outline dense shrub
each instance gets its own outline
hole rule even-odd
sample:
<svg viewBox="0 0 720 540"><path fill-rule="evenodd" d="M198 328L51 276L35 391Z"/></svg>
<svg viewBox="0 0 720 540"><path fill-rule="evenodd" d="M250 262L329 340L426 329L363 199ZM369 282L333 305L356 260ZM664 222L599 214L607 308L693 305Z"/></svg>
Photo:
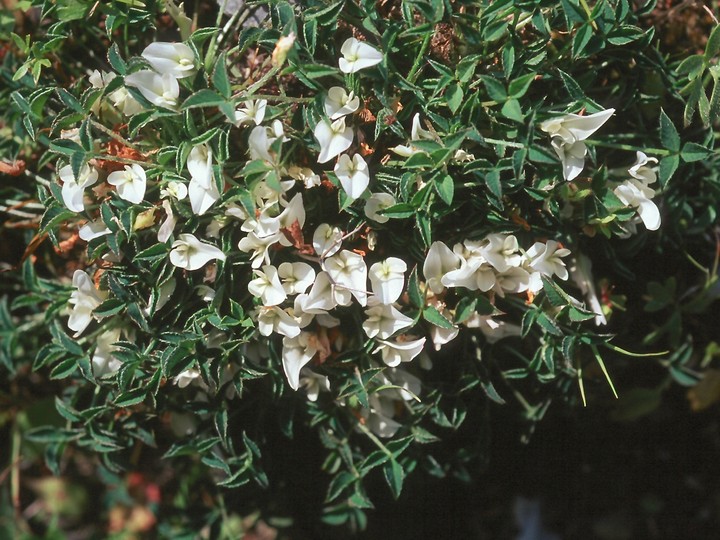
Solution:
<svg viewBox="0 0 720 540"><path fill-rule="evenodd" d="M19 2L16 20L3 11L3 165L7 244L28 246L2 254L10 271L0 312L1 360L14 401L51 389L60 422L28 422L25 440L41 445L50 470L61 473L77 452L93 455L106 483L117 483L123 470L141 470L135 485L160 485L166 507L156 529L161 536L235 534L236 517L259 509L263 516L303 514L362 530L372 505L366 483L382 477L396 498L409 474L469 477L486 456L488 419L500 404L525 419L524 438L552 407L575 407L620 395L616 416L630 420L651 412L669 384L694 385L714 359L714 336L701 320L716 297L718 166L713 128L720 104L717 61L720 31L696 40L691 57L656 39L654 5L614 1L346 2L196 3L194 13L167 0ZM623 385L621 376L638 365L665 368L668 378L652 388Z"/></svg>

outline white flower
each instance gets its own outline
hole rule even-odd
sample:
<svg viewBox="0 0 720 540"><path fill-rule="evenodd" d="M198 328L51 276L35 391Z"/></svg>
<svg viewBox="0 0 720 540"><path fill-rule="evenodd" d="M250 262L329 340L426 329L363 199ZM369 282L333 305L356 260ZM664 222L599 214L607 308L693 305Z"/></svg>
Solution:
<svg viewBox="0 0 720 540"><path fill-rule="evenodd" d="M433 140L434 138L431 132L421 127L420 118L419 113L416 113L413 118L411 133L411 143L408 145L400 145L390 148L390 150L403 157L408 157L420 151L416 146L412 145L412 141L427 140Z"/></svg>
<svg viewBox="0 0 720 540"><path fill-rule="evenodd" d="M385 392L370 394L369 399L370 408L366 413L366 424L369 429L378 436L384 438L388 438L394 436L395 434L402 425L392 418L395 413L395 399L387 396Z"/></svg>
<svg viewBox="0 0 720 540"><path fill-rule="evenodd" d="M278 268L278 274L282 282L282 286L288 295L301 294L305 292L313 283L316 275L314 270L309 264L301 262L290 263L285 261Z"/></svg>
<svg viewBox="0 0 720 540"><path fill-rule="evenodd" d="M558 118L554 118L541 123L539 128L552 136L551 144L563 165L563 175L566 180L572 180L578 176L584 167L584 159L588 149L583 142L605 123L614 113L615 109L608 109L594 114L583 116L575 114L568 114Z"/></svg>
<svg viewBox="0 0 720 540"><path fill-rule="evenodd" d="M353 92L348 95L344 88L335 86L330 88L324 102L324 109L326 114L331 120L335 120L343 116L354 113L359 107L359 97L355 96Z"/></svg>
<svg viewBox="0 0 720 540"><path fill-rule="evenodd" d="M91 72L88 77L88 80L93 87L97 89L103 89L116 77L115 73L109 72L101 72L96 69Z"/></svg>
<svg viewBox="0 0 720 540"><path fill-rule="evenodd" d="M98 178L98 174L97 170L89 165L85 164L81 168L79 172L79 178L75 179L71 166L67 165L61 168L58 172L60 179L63 183L61 192L64 204L70 210L74 212L80 212L84 211L84 189L95 184Z"/></svg>
<svg viewBox="0 0 720 540"><path fill-rule="evenodd" d="M595 319L596 326L606 325L607 321L598 297L596 292L595 283L592 273L592 262L585 254L579 254L570 269L570 277L573 282L580 290L585 297L589 308L596 314Z"/></svg>
<svg viewBox="0 0 720 540"><path fill-rule="evenodd" d="M634 178L640 181L647 186L650 184L655 183L657 179L657 175L654 168L647 165L651 163L656 164L658 163L657 158L649 157L644 153L640 151L636 151L636 162L629 168L628 173Z"/></svg>
<svg viewBox="0 0 720 540"><path fill-rule="evenodd" d="M158 230L157 238L159 242L166 242L173 233L176 222L170 201L166 199L162 201L162 206L166 213L166 218Z"/></svg>
<svg viewBox="0 0 720 540"><path fill-rule="evenodd" d="M480 250L485 260L499 272L505 272L511 267L516 267L520 265L522 261L522 257L519 251L518 241L515 236L511 235L497 234L491 234L486 237Z"/></svg>
<svg viewBox="0 0 720 540"><path fill-rule="evenodd" d="M342 245L343 232L337 227L333 227L326 223L323 223L317 227L313 235L313 247L318 256L322 258L328 257L333 255L339 251Z"/></svg>
<svg viewBox="0 0 720 540"><path fill-rule="evenodd" d="M257 277L248 283L248 291L254 296L260 298L264 306L271 306L280 304L288 297L280 281L278 274L277 268L271 265L266 265L260 270L254 270Z"/></svg>
<svg viewBox="0 0 720 540"><path fill-rule="evenodd" d="M430 324L430 334L434 349L438 351L446 344L456 338L459 333L459 328L455 326L449 329Z"/></svg>
<svg viewBox="0 0 720 540"><path fill-rule="evenodd" d="M175 181L171 181L163 188L161 188L160 193L161 198L174 198L178 200L182 200L187 196L188 192L188 188L184 183Z"/></svg>
<svg viewBox="0 0 720 540"><path fill-rule="evenodd" d="M404 362L409 362L421 353L427 338L421 338L413 340L408 336L402 335L392 341L378 340L379 345L374 352L381 352L382 359L385 364L391 367L395 367Z"/></svg>
<svg viewBox="0 0 720 540"><path fill-rule="evenodd" d="M261 159L273 165L276 165L277 155L270 149L278 138L284 139L284 131L281 123L275 121L272 128L268 128L264 126L257 126L253 128L248 139L248 147L251 160Z"/></svg>
<svg viewBox="0 0 720 540"><path fill-rule="evenodd" d="M193 234L180 234L178 239L173 242L170 254L170 262L175 266L186 270L193 271L202 267L211 260L216 259L224 261L226 258L225 254L218 248L214 246L200 241Z"/></svg>
<svg viewBox="0 0 720 540"><path fill-rule="evenodd" d="M561 258L570 255L570 250L560 247L556 241L549 240L545 243L537 242L527 250L526 255L529 261L529 266L534 270L548 276L557 275L560 279L565 280L568 278L568 272Z"/></svg>
<svg viewBox="0 0 720 540"><path fill-rule="evenodd" d="M292 166L287 170L288 175L297 180L303 182L306 189L309 189L321 185L321 179L318 174L314 173L312 169L306 167L304 168L296 166Z"/></svg>
<svg viewBox="0 0 720 540"><path fill-rule="evenodd" d="M331 123L327 119L322 119L316 126L314 130L314 135L319 144L321 149L318 158L318 163L324 163L337 156L349 148L353 140L353 133L352 128L346 126L344 118L340 118Z"/></svg>
<svg viewBox="0 0 720 540"><path fill-rule="evenodd" d="M630 179L617 186L614 190L615 195L626 205L636 209L646 228L651 231L657 230L661 224L661 218L659 210L655 203L651 199L655 192L640 181L634 179Z"/></svg>
<svg viewBox="0 0 720 540"><path fill-rule="evenodd" d="M298 390L300 383L299 379L301 369L310 362L318 350L316 346L317 342L313 333L307 332L301 332L298 336L291 338L287 337L283 338L282 362L284 370L290 386L293 390Z"/></svg>
<svg viewBox="0 0 720 540"><path fill-rule="evenodd" d="M198 369L194 368L190 368L182 372L173 379L173 382L180 388L184 388L186 387L195 381L202 382L200 378L200 373Z"/></svg>
<svg viewBox="0 0 720 540"><path fill-rule="evenodd" d="M408 328L412 326L415 321L411 318L406 316L391 305L377 304L368 308L365 312L367 319L363 322L362 326L368 337L373 338L387 339L397 332Z"/></svg>
<svg viewBox="0 0 720 540"><path fill-rule="evenodd" d="M277 333L287 337L293 338L299 335L301 331L299 322L285 310L275 306L262 306L258 311L257 319L258 323L258 329L261 335L265 336L269 336L273 333Z"/></svg>
<svg viewBox="0 0 720 540"><path fill-rule="evenodd" d="M263 262L269 263L269 255L268 250L270 246L280 241L281 237L281 233L276 233L269 236L260 237L254 232L250 232L247 236L241 239L238 244L238 248L244 252L253 252L251 259L251 267L256 268L261 266Z"/></svg>
<svg viewBox="0 0 720 540"><path fill-rule="evenodd" d="M521 336L521 327L517 325L496 320L489 316L484 316L476 313L464 323L469 328L479 328L486 338L489 343L494 343L507 337L516 336Z"/></svg>
<svg viewBox="0 0 720 540"><path fill-rule="evenodd" d="M323 267L337 287L346 288L356 298L360 305L365 306L367 302L367 293L366 289L367 277L367 266L362 256L356 253L346 250L342 250L337 254L324 260Z"/></svg>
<svg viewBox="0 0 720 540"><path fill-rule="evenodd" d="M161 75L149 70L141 70L125 77L125 84L128 86L136 87L146 99L155 105L173 110L177 108L179 95L179 85L176 78L169 74Z"/></svg>
<svg viewBox="0 0 720 540"><path fill-rule="evenodd" d="M87 327L90 323L92 319L92 311L98 307L107 297L107 293L96 289L89 275L85 272L81 270L76 270L73 275L72 285L77 289L72 292L68 302L73 307L68 321L68 327L75 332L74 337L78 337Z"/></svg>
<svg viewBox="0 0 720 540"><path fill-rule="evenodd" d="M445 288L442 279L447 273L458 269L461 264L461 258L448 248L443 242L437 241L431 245L423 265L423 274L429 288L435 294L441 294Z"/></svg>
<svg viewBox="0 0 720 540"><path fill-rule="evenodd" d="M195 73L195 56L193 50L188 46L182 43L155 42L150 44L143 50L142 55L159 74L164 75L170 75L175 78L182 78L190 76Z"/></svg>
<svg viewBox="0 0 720 540"><path fill-rule="evenodd" d="M125 165L123 171L117 171L110 173L107 179L108 183L116 187L119 197L127 201L136 204L142 202L145 194L147 182L145 170L140 166L136 164Z"/></svg>
<svg viewBox="0 0 720 540"><path fill-rule="evenodd" d="M115 329L103 332L97 336L97 344L92 359L92 370L95 377L99 378L107 374L115 373L122 366L122 362L112 355L118 349L114 345L120 338L121 331L119 327Z"/></svg>
<svg viewBox="0 0 720 540"><path fill-rule="evenodd" d="M214 178L212 160L212 150L205 144L194 146L187 158L187 167L190 174L191 178L188 188L188 192L193 213L197 215L203 215L220 197Z"/></svg>
<svg viewBox="0 0 720 540"><path fill-rule="evenodd" d="M88 222L79 229L78 234L81 239L88 242L94 239L111 233L111 230L107 227L102 219L100 217L96 220Z"/></svg>
<svg viewBox="0 0 720 540"><path fill-rule="evenodd" d="M302 369L299 385L305 389L309 401L313 402L317 401L320 391L330 391L330 382L328 377L315 373L307 367Z"/></svg>
<svg viewBox="0 0 720 540"><path fill-rule="evenodd" d="M335 292L335 288L329 276L326 272L319 272L308 294L302 294L296 297L294 308L297 316L300 313L314 315L325 313L338 305ZM341 299L345 303L346 299L350 297L350 293L343 291L345 294ZM305 326L302 322L300 326Z"/></svg>
<svg viewBox="0 0 720 540"><path fill-rule="evenodd" d="M396 204L396 200L392 195L385 193L373 193L366 202L364 209L367 218L381 224L389 221L389 217L379 214L379 212Z"/></svg>
<svg viewBox="0 0 720 540"><path fill-rule="evenodd" d="M265 116L267 101L265 100L251 100L242 104L235 112L235 121L236 125L240 125L252 123L259 125L261 124Z"/></svg>
<svg viewBox="0 0 720 540"><path fill-rule="evenodd" d="M342 72L348 74L379 64L383 59L383 54L373 47L364 42L358 41L356 38L352 37L346 40L341 47L341 52L344 57L339 59L339 67Z"/></svg>
<svg viewBox="0 0 720 540"><path fill-rule="evenodd" d="M498 272L495 277L494 291L503 298L506 292L513 293L520 293L526 291L530 286L530 275L528 271L521 267L510 267L503 272Z"/></svg>
<svg viewBox="0 0 720 540"><path fill-rule="evenodd" d="M340 156L334 168L334 171L348 197L353 200L359 198L367 188L370 178L367 164L363 157L358 153L351 158L346 153Z"/></svg>
<svg viewBox="0 0 720 540"><path fill-rule="evenodd" d="M130 94L126 88L122 87L111 93L108 97L115 107L120 110L121 113L127 116L131 116L144 110L144 107Z"/></svg>
<svg viewBox="0 0 720 540"><path fill-rule="evenodd" d="M404 284L404 274L407 270L407 264L401 259L394 257L390 257L380 262L374 263L370 268L369 273L369 277L375 298L380 302L384 304L391 304L397 300L402 293Z"/></svg>

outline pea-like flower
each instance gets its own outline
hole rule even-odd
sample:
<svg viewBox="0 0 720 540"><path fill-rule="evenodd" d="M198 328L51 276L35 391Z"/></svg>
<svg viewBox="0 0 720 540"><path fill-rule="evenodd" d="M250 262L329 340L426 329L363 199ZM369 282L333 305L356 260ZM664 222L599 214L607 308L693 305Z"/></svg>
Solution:
<svg viewBox="0 0 720 540"><path fill-rule="evenodd" d="M364 209L365 214L367 218L381 224L389 221L389 217L381 214L379 212L396 204L396 200L392 195L385 193L373 193L366 202Z"/></svg>
<svg viewBox="0 0 720 540"><path fill-rule="evenodd" d="M312 332L301 332L297 337L285 337L283 340L282 361L284 370L290 387L294 390L298 390L300 383L299 379L300 372L305 365L309 363L318 351L317 344L317 340Z"/></svg>
<svg viewBox="0 0 720 540"><path fill-rule="evenodd" d="M323 267L337 287L346 289L356 298L360 305L365 306L367 302L367 293L366 289L367 277L367 266L362 256L356 253L346 250L342 250L338 254L324 260Z"/></svg>
<svg viewBox="0 0 720 540"><path fill-rule="evenodd" d="M61 168L58 172L60 179L63 183L61 192L64 204L70 210L74 212L80 212L84 211L84 189L97 183L98 175L97 170L89 165L85 164L81 168L79 172L78 178L75 178L71 166L67 165Z"/></svg>
<svg viewBox="0 0 720 540"><path fill-rule="evenodd" d="M226 256L220 249L214 246L200 241L193 234L179 234L178 239L173 242L170 254L170 262L175 266L186 270L193 271L202 268L205 264L214 259L225 260Z"/></svg>
<svg viewBox="0 0 720 540"><path fill-rule="evenodd" d="M81 239L88 242L94 239L111 233L111 230L106 225L103 220L100 218L96 220L88 222L79 229L78 234Z"/></svg>
<svg viewBox="0 0 720 540"><path fill-rule="evenodd" d="M85 272L81 270L76 270L73 275L72 285L77 289L72 292L68 302L72 307L68 323L68 327L75 332L74 337L78 337L87 327L90 323L93 317L92 312L107 298L107 292L97 290L90 276Z"/></svg>
<svg viewBox="0 0 720 540"><path fill-rule="evenodd" d="M124 170L110 173L107 179L108 183L116 187L118 194L122 199L135 204L142 202L145 194L147 181L145 171L139 164L124 165Z"/></svg>
<svg viewBox="0 0 720 540"><path fill-rule="evenodd" d="M330 88L324 102L324 109L326 114L331 120L335 120L346 115L354 113L358 110L360 102L358 97L354 95L354 92L347 93L345 89L341 87L336 86Z"/></svg>
<svg viewBox="0 0 720 540"><path fill-rule="evenodd" d="M380 352L384 363L388 366L395 367L404 362L410 362L422 352L427 338L412 339L406 335L401 335L394 341L378 340L379 345L374 352Z"/></svg>
<svg viewBox="0 0 720 540"><path fill-rule="evenodd" d="M147 100L157 106L174 110L177 108L179 95L179 85L176 78L170 73L162 75L150 70L141 70L125 77L125 83L127 86L136 87Z"/></svg>
<svg viewBox="0 0 720 540"><path fill-rule="evenodd" d="M562 162L564 179L569 181L575 179L582 171L584 167L584 160L587 153L587 148L584 141L602 126L614 113L615 109L608 109L596 113L584 116L573 114L567 114L561 117L548 120L540 124L540 129L552 136L551 145Z"/></svg>
<svg viewBox="0 0 720 540"><path fill-rule="evenodd" d="M416 146L412 144L413 141L428 140L435 140L431 132L421 127L420 117L419 113L416 113L413 118L411 130L411 139L409 145L400 145L390 148L391 151L403 157L408 157L420 151Z"/></svg>
<svg viewBox="0 0 720 540"><path fill-rule="evenodd" d="M278 270L278 274L281 280L283 288L288 295L302 294L314 283L316 275L314 270L309 264L301 262L293 262L295 263L284 262L279 265Z"/></svg>
<svg viewBox="0 0 720 540"><path fill-rule="evenodd" d="M342 154L337 163L333 169L348 197L353 200L359 198L368 187L370 178L367 164L363 157L359 154L355 154L352 158L347 154Z"/></svg>
<svg viewBox="0 0 720 540"><path fill-rule="evenodd" d="M314 135L319 144L321 149L318 158L318 163L324 163L339 155L350 147L353 141L353 133L352 128L346 126L344 117L338 119L331 123L325 119L321 120L316 126L314 130Z"/></svg>
<svg viewBox="0 0 720 540"><path fill-rule="evenodd" d="M248 283L248 291L254 296L261 299L264 306L271 306L280 304L288 297L282 285L279 277L277 268L271 265L266 265L260 270L254 270L257 277Z"/></svg>
<svg viewBox="0 0 720 540"><path fill-rule="evenodd" d="M380 262L375 263L370 267L369 276L375 298L383 304L391 304L397 300L402 293L404 284L404 274L407 269L407 264L401 259L394 257L390 257Z"/></svg>
<svg viewBox="0 0 720 540"><path fill-rule="evenodd" d="M529 261L529 266L534 270L544 275L549 276L556 275L562 280L568 279L568 272L564 262L560 259L571 254L570 250L563 248L555 240L548 240L546 243L536 242L527 250L526 255Z"/></svg>
<svg viewBox="0 0 720 540"><path fill-rule="evenodd" d="M156 42L150 44L143 50L142 55L159 74L164 75L170 75L175 78L183 78L188 77L194 74L196 70L195 65L195 55L192 49L183 43Z"/></svg>
<svg viewBox="0 0 720 540"><path fill-rule="evenodd" d="M404 330L412 326L415 320L403 314L392 305L384 304L374 304L365 311L367 318L362 325L364 332L371 338L387 339L399 331Z"/></svg>
<svg viewBox="0 0 720 540"><path fill-rule="evenodd" d="M461 265L461 258L451 250L447 245L439 241L435 241L430 247L423 265L423 274L429 288L435 294L441 294L445 288L442 279L447 273L457 270Z"/></svg>
<svg viewBox="0 0 720 540"><path fill-rule="evenodd" d="M235 124L239 126L240 125L253 123L256 125L260 125L265 117L267 102L266 100L250 100L240 105L242 106L235 111Z"/></svg>
<svg viewBox="0 0 720 540"><path fill-rule="evenodd" d="M188 187L188 192L193 213L197 215L202 215L220 198L220 194L215 183L214 178L212 160L212 150L205 144L194 146L187 158L187 167L191 177Z"/></svg>
<svg viewBox="0 0 720 540"><path fill-rule="evenodd" d="M346 39L341 48L341 52L344 56L339 59L339 66L341 71L347 74L354 73L360 70L371 67L380 63L383 59L383 54L372 46L353 37Z"/></svg>
<svg viewBox="0 0 720 540"><path fill-rule="evenodd" d="M653 190L640 181L630 178L614 189L615 195L626 205L636 209L646 228L651 231L657 230L661 224L661 216L658 207L651 199L655 194Z"/></svg>

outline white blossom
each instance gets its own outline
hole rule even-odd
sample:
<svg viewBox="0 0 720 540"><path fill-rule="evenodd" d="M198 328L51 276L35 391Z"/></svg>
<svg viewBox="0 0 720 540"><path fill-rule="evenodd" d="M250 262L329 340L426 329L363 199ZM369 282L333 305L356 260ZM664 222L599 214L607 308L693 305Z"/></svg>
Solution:
<svg viewBox="0 0 720 540"><path fill-rule="evenodd" d="M187 159L187 167L190 174L191 178L188 188L188 192L193 213L197 215L202 215L221 197L215 182L212 161L212 151L210 147L204 144L193 147Z"/></svg>
<svg viewBox="0 0 720 540"><path fill-rule="evenodd" d="M351 37L344 42L341 48L341 52L343 57L339 59L339 67L342 72L348 74L379 64L383 59L382 53L368 44L360 41L353 37Z"/></svg>
<svg viewBox="0 0 720 540"><path fill-rule="evenodd" d="M381 224L388 222L390 218L379 213L379 212L396 204L396 200L392 195L385 193L375 193L370 196L366 202L364 209L367 218Z"/></svg>
<svg viewBox="0 0 720 540"><path fill-rule="evenodd" d="M182 200L187 196L188 192L188 188L184 183L176 181L170 181L165 187L161 188L160 193L161 198L174 198L178 200Z"/></svg>
<svg viewBox="0 0 720 540"><path fill-rule="evenodd" d="M145 170L138 164L125 165L123 171L114 171L108 175L107 182L116 187L119 196L123 199L135 204L142 202L146 191L147 180Z"/></svg>
<svg viewBox="0 0 720 540"><path fill-rule="evenodd" d="M79 174L79 178L76 179L70 165L63 166L58 172L62 185L61 193L65 206L70 210L74 212L80 212L84 211L84 189L97 183L98 173L96 169L88 164L84 164L80 169Z"/></svg>
<svg viewBox="0 0 720 540"><path fill-rule="evenodd" d="M337 287L346 289L354 296L361 306L365 306L367 302L367 292L366 288L367 280L367 266L362 256L351 251L343 250L337 254L324 260L323 267Z"/></svg>
<svg viewBox="0 0 720 540"><path fill-rule="evenodd" d="M157 236L158 241L163 243L167 241L173 233L176 222L172 207L168 199L162 201L162 206L166 214L166 218L159 228Z"/></svg>
<svg viewBox="0 0 720 540"><path fill-rule="evenodd" d="M363 157L358 153L351 158L347 153L340 156L334 168L334 171L348 197L353 200L359 198L368 187L370 178L367 164Z"/></svg>
<svg viewBox="0 0 720 540"><path fill-rule="evenodd" d="M324 109L326 114L331 120L335 120L343 116L356 112L359 107L359 97L355 96L353 92L347 93L345 89L341 87L336 86L330 88L324 102Z"/></svg>
<svg viewBox="0 0 720 540"><path fill-rule="evenodd" d="M317 344L314 334L307 332L301 332L298 336L291 338L287 337L283 338L282 363L289 385L293 390L297 390L300 385L299 379L302 368L311 361L313 357L318 351Z"/></svg>
<svg viewBox="0 0 720 540"><path fill-rule="evenodd" d="M420 114L416 113L413 118L411 133L411 140L409 145L400 145L390 148L390 150L403 157L408 157L420 151L416 146L412 144L412 141L427 140L433 140L434 138L431 132L421 127Z"/></svg>
<svg viewBox="0 0 720 540"><path fill-rule="evenodd" d="M314 372L306 367L301 370L299 384L305 391L309 401L314 402L318 399L320 392L324 391L326 392L330 391L330 382L328 377Z"/></svg>
<svg viewBox="0 0 720 540"><path fill-rule="evenodd" d="M125 83L127 86L136 87L147 100L157 106L175 110L177 108L179 95L179 85L176 78L169 74L161 75L150 70L141 70L125 77Z"/></svg>
<svg viewBox="0 0 720 540"><path fill-rule="evenodd" d="M374 352L380 352L384 363L391 367L395 367L404 362L409 362L419 355L425 344L426 338L412 339L406 335L401 335L393 341L379 340L377 341L379 345Z"/></svg>
<svg viewBox="0 0 720 540"><path fill-rule="evenodd" d="M373 304L365 312L367 318L362 325L364 332L371 338L389 339L393 334L410 327L414 324L414 320L398 311L394 306L383 304Z"/></svg>
<svg viewBox="0 0 720 540"><path fill-rule="evenodd" d="M344 116L331 123L325 119L319 121L314 130L314 135L320 147L320 153L318 157L318 163L324 163L339 155L350 147L353 141L353 132L352 128L346 126Z"/></svg>
<svg viewBox="0 0 720 540"><path fill-rule="evenodd" d="M241 239L238 244L238 248L244 252L252 252L251 259L251 266L256 269L264 263L270 263L268 248L272 245L280 241L281 237L281 233L276 233L268 236L260 237L254 232L250 232L247 236Z"/></svg>
<svg viewBox="0 0 720 540"><path fill-rule="evenodd" d="M277 306L261 306L258 311L257 317L258 329L261 335L266 336L270 336L273 332L291 338L298 336L301 331L299 322L285 310L282 309Z"/></svg>
<svg viewBox="0 0 720 540"><path fill-rule="evenodd" d="M143 50L142 55L159 74L164 75L169 75L175 78L183 78L191 76L195 73L195 56L193 50L188 46L182 43L154 42L149 45Z"/></svg>
<svg viewBox="0 0 720 540"><path fill-rule="evenodd" d="M179 234L178 239L173 242L170 254L170 261L174 266L191 271L197 270L213 259L225 260L226 256L220 249L214 246L200 241L193 234Z"/></svg>
<svg viewBox="0 0 720 540"><path fill-rule="evenodd" d="M608 109L594 114L583 116L575 114L568 114L542 122L539 128L551 136L551 145L562 162L564 179L570 181L577 177L584 167L584 159L587 152L587 147L583 141L589 137L607 121L614 113L615 109Z"/></svg>
<svg viewBox="0 0 720 540"><path fill-rule="evenodd" d="M115 373L122 366L122 362L112 355L118 348L113 344L120 340L121 331L120 327L112 330L105 331L98 335L96 339L96 347L91 360L93 374L97 379L105 375Z"/></svg>
<svg viewBox="0 0 720 540"><path fill-rule="evenodd" d="M78 234L81 239L88 242L94 239L111 233L111 230L107 227L102 219L100 218L88 222L79 229Z"/></svg>
<svg viewBox="0 0 720 540"><path fill-rule="evenodd" d="M303 183L305 188L308 189L321 185L321 179L319 175L315 173L312 169L305 167L291 166L287 172L289 176Z"/></svg>
<svg viewBox="0 0 720 540"><path fill-rule="evenodd" d="M402 293L404 284L404 274L407 270L407 264L401 259L394 257L390 257L380 262L374 263L370 268L369 273L369 277L374 295L377 300L384 304L392 304L399 298Z"/></svg>
<svg viewBox="0 0 720 540"><path fill-rule="evenodd" d="M235 121L236 125L240 125L254 123L256 126L261 124L265 116L267 100L250 100L241 104L241 105L235 112Z"/></svg>
<svg viewBox="0 0 720 540"><path fill-rule="evenodd" d="M571 254L570 250L563 248L554 240L549 240L545 243L537 242L527 250L526 255L529 261L529 266L534 270L549 277L556 274L562 281L568 279L568 272L564 262L560 259Z"/></svg>
<svg viewBox="0 0 720 540"><path fill-rule="evenodd" d="M607 324L607 320L603 311L600 301L596 292L595 283L592 272L592 262L587 256L581 253L577 255L569 271L571 280L578 288L585 297L589 307L595 314L595 324L598 326Z"/></svg>
<svg viewBox="0 0 720 540"><path fill-rule="evenodd" d="M76 270L73 275L72 285L77 289L72 292L68 302L72 307L68 323L68 327L75 332L74 337L78 337L87 327L90 323L93 317L92 312L107 298L107 293L96 289L90 276L85 272L81 270Z"/></svg>
<svg viewBox="0 0 720 540"><path fill-rule="evenodd" d="M283 288L288 295L302 294L314 283L316 275L314 270L309 264L301 262L282 262L278 268L278 274L281 280Z"/></svg>
<svg viewBox="0 0 720 540"><path fill-rule="evenodd" d="M277 269L272 265L264 265L261 270L253 270L257 277L248 283L248 291L256 297L260 298L264 306L271 306L280 304L288 297L280 281Z"/></svg>
<svg viewBox="0 0 720 540"><path fill-rule="evenodd" d="M322 258L328 257L333 255L339 251L342 245L343 232L337 227L333 227L326 223L323 223L317 227L313 235L313 247L318 256Z"/></svg>
<svg viewBox="0 0 720 540"><path fill-rule="evenodd" d="M636 209L647 230L653 231L658 229L661 224L661 216L658 207L651 199L656 192L637 179L630 179L617 186L614 190L615 195L626 205Z"/></svg>

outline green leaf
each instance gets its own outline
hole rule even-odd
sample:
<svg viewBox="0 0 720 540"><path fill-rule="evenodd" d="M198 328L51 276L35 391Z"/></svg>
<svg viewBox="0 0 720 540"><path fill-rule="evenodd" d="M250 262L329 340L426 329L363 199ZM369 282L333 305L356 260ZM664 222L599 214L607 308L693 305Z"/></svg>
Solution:
<svg viewBox="0 0 720 540"><path fill-rule="evenodd" d="M710 156L712 152L706 148L696 143L688 142L683 147L680 156L684 162L694 162L703 160Z"/></svg>
<svg viewBox="0 0 720 540"><path fill-rule="evenodd" d="M220 93L220 94L226 98L230 98L232 91L230 82L228 77L226 63L226 54L224 51L217 59L215 69L212 78L213 85Z"/></svg>
<svg viewBox="0 0 720 540"><path fill-rule="evenodd" d="M658 178L660 185L664 187L673 175L677 169L679 165L680 161L680 156L678 155L665 156L660 162L659 167Z"/></svg>
<svg viewBox="0 0 720 540"><path fill-rule="evenodd" d="M407 218L412 216L416 214L417 209L412 205L408 203L400 203L387 208L386 208L380 212L383 215L392 219L402 219Z"/></svg>
<svg viewBox="0 0 720 540"><path fill-rule="evenodd" d="M441 328L447 329L451 329L455 328L452 322L450 321L443 315L433 306L428 306L423 309L423 318L430 323Z"/></svg>
<svg viewBox="0 0 720 540"><path fill-rule="evenodd" d="M458 303L455 309L455 324L459 324L464 322L476 313L477 299L470 297L463 297Z"/></svg>
<svg viewBox="0 0 720 540"><path fill-rule="evenodd" d="M720 25L716 25L707 41L706 46L704 53L704 57L705 61L709 63L720 51Z"/></svg>
<svg viewBox="0 0 720 540"><path fill-rule="evenodd" d="M122 58L120 54L119 49L116 43L112 43L108 51L108 60L111 66L116 72L122 76L126 75L127 67L125 62Z"/></svg>
<svg viewBox="0 0 720 540"><path fill-rule="evenodd" d="M457 84L451 84L447 89L445 93L445 97L447 104L450 109L452 113L456 113L460 107L463 101L463 96L464 96L462 88Z"/></svg>
<svg viewBox="0 0 720 540"><path fill-rule="evenodd" d="M424 307L424 298L420 290L417 272L417 266L413 268L413 269L408 280L408 293L410 301L415 307L420 308Z"/></svg>
<svg viewBox="0 0 720 540"><path fill-rule="evenodd" d="M660 137L664 147L673 152L678 152L680 149L680 138L677 130L670 119L662 109L660 115Z"/></svg>
<svg viewBox="0 0 720 540"><path fill-rule="evenodd" d="M182 104L181 109L183 111L193 108L206 107L216 107L226 102L225 98L213 91L208 89L203 89L188 97Z"/></svg>
<svg viewBox="0 0 720 540"><path fill-rule="evenodd" d="M507 101L503 106L501 110L502 115L511 120L522 123L524 120L524 118L519 101L513 98Z"/></svg>
<svg viewBox="0 0 720 540"><path fill-rule="evenodd" d="M122 311L125 307L125 303L119 299L111 298L106 300L99 306L94 310L93 309L93 314L97 317L108 317L116 314Z"/></svg>
<svg viewBox="0 0 720 540"><path fill-rule="evenodd" d="M124 408L132 406L142 402L146 398L147 394L147 388L136 388L122 393L114 400L114 405L120 408Z"/></svg>
<svg viewBox="0 0 720 540"><path fill-rule="evenodd" d="M397 500L401 492L405 474L403 469L395 459L391 459L383 468L384 476L394 498Z"/></svg>
<svg viewBox="0 0 720 540"><path fill-rule="evenodd" d="M436 191L441 198L448 206L452 205L454 194L454 181L452 177L447 174L443 174L439 180L436 176L434 182L434 186Z"/></svg>

